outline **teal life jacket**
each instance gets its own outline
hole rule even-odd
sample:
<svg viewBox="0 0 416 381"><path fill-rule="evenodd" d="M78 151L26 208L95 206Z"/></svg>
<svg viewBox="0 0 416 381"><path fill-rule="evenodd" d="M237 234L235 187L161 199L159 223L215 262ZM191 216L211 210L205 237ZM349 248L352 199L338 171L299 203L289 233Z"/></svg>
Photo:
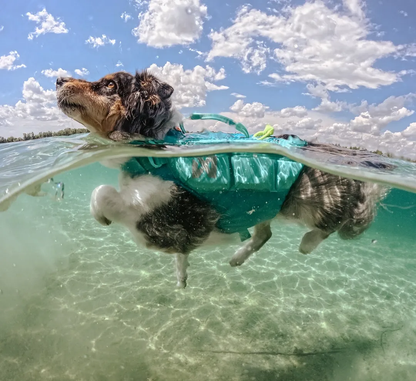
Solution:
<svg viewBox="0 0 416 381"><path fill-rule="evenodd" d="M135 157L124 163L121 169L132 177L147 174L157 176L167 181L171 181L190 192L200 199L209 203L218 211L221 216L216 225L219 230L225 233L239 233L242 240L250 238L249 228L261 222L274 218L278 213L290 189L302 170L303 164L294 161L284 156L275 154L249 153L222 153L208 156L163 158L157 157ZM250 143L258 143L258 139L248 134L244 126L238 125L239 130L244 134L218 132L186 133L180 129L173 129L169 131L163 141L146 140L132 142L132 144L157 144L183 146L209 144L223 144L239 142ZM299 138L290 136L286 139L269 136L264 141L286 147L304 147L307 143ZM213 116L204 118L204 114L195 114L190 118L197 119L211 119Z"/></svg>

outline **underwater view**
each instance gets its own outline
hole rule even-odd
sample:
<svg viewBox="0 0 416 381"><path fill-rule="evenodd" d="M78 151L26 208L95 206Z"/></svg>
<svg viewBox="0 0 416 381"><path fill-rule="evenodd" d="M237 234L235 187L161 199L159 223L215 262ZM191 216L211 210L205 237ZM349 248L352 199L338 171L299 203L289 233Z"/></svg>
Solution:
<svg viewBox="0 0 416 381"><path fill-rule="evenodd" d="M0 380L382 380L413 380L416 373L416 243L416 193L393 188L381 203L373 225L356 240L342 240L333 234L309 255L301 255L297 248L306 228L278 220L272 224L273 236L267 244L241 267L233 268L227 263L240 243L196 249L190 256L191 263L187 289L175 288L174 257L135 245L128 230L119 225L100 226L90 214L89 205L92 190L103 183L118 187L118 170L107 168L96 162L82 167L83 162L118 154L117 149L151 155L146 149L99 144L82 135L1 145L0 154L4 165L1 171L0 256ZM315 160L330 171L347 174L354 163L336 163L337 155L289 151L307 164ZM415 191L416 167L413 163L379 157L387 163L395 163L389 178L394 185L396 172L410 190ZM43 181L38 197L23 193L5 206L12 193L30 189L39 179L50 178L53 173L53 181ZM360 169L358 158L354 171L362 178L379 175L382 182L387 182L382 169ZM258 143L257 151L271 149L269 144ZM222 147L208 145L198 149L215 151ZM182 153L167 150L168 155L178 155ZM240 146L231 146L230 151L239 150Z"/></svg>

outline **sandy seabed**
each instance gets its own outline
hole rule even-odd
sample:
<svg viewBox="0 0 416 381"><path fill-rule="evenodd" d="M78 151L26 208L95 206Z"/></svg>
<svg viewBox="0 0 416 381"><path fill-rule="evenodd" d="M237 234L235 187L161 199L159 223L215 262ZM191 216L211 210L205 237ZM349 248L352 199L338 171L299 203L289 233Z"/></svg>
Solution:
<svg viewBox="0 0 416 381"><path fill-rule="evenodd" d="M313 381L338 380L416 380L416 253L414 237L393 235L376 223L360 240L346 242L332 236L313 254L304 257L296 249L305 230L297 226L274 224L272 241L240 268L230 268L228 261L237 246L200 250L191 254L188 287L184 290L176 290L173 257L137 248L124 228L115 226L105 228L95 222L89 214L88 201L91 188L71 192L63 202L55 203L47 198L35 199L23 196L5 213L0 214L0 347L0 380L14 381L45 380L104 380L182 381L189 380L309 380Z"/></svg>

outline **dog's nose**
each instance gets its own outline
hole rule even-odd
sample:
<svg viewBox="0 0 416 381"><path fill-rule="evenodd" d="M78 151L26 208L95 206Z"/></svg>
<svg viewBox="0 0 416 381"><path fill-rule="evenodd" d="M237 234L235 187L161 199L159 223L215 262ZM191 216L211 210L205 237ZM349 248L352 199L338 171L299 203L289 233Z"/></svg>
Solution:
<svg viewBox="0 0 416 381"><path fill-rule="evenodd" d="M69 81L69 78L67 77L58 77L56 81L56 87L58 88L60 87L65 83Z"/></svg>

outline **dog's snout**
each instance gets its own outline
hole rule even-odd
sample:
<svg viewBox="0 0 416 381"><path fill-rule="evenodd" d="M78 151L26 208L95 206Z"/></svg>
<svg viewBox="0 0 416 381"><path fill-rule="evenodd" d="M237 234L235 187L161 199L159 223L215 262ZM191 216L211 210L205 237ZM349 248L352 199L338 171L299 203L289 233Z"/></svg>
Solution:
<svg viewBox="0 0 416 381"><path fill-rule="evenodd" d="M69 81L69 78L67 77L58 77L56 81L56 86L57 88L62 86L65 83Z"/></svg>

